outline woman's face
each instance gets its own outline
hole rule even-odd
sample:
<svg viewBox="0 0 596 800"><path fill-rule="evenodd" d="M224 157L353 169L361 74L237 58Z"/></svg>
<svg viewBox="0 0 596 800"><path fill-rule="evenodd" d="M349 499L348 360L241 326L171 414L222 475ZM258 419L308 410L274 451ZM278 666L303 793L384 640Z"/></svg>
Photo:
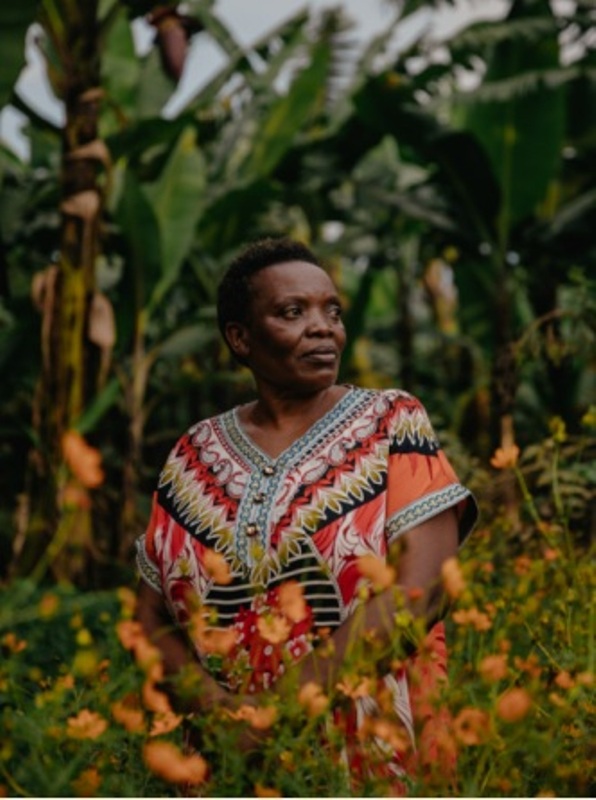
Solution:
<svg viewBox="0 0 596 800"><path fill-rule="evenodd" d="M310 263L299 261L279 264L262 269L251 278L251 299L247 324L229 323L226 333L235 352L246 360L258 383L265 383L278 388L306 394L332 386L337 378L341 354L345 345L345 331L341 318L341 305L336 288L324 270Z"/></svg>

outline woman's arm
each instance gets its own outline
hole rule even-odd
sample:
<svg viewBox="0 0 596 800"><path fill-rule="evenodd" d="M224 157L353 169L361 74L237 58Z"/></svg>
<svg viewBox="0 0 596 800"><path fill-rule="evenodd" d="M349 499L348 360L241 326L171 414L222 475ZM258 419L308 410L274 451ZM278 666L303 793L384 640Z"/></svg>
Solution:
<svg viewBox="0 0 596 800"><path fill-rule="evenodd" d="M458 531L456 514L453 509L448 509L404 534L390 550L388 560L396 572L395 584L368 599L364 607L355 613L333 632L331 638L332 652L324 657L315 650L296 664L299 686L313 680L329 690L338 682L342 666L349 656L353 644L362 641L363 635L373 632L382 644L389 644L394 630L394 615L404 607L409 610L414 618L424 620L428 629L438 619L443 595L441 583L441 567L446 560L456 554L458 545ZM401 593L395 593L396 585Z"/></svg>
<svg viewBox="0 0 596 800"><path fill-rule="evenodd" d="M141 579L137 592L137 607L136 616L149 640L156 645L161 653L167 692L177 710L187 712L201 712L206 713L216 706L233 707L233 696L221 686L217 682L202 666L193 653L183 633L175 627L161 595ZM182 699L174 688L175 678L185 671L192 671L200 681L200 691L195 697Z"/></svg>

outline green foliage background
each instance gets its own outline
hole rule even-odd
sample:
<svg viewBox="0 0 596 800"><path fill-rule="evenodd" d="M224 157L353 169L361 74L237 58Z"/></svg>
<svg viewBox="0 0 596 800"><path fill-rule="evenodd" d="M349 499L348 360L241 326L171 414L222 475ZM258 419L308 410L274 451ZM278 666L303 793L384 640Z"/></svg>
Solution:
<svg viewBox="0 0 596 800"><path fill-rule="evenodd" d="M214 304L217 281L242 243L261 236L287 234L304 239L324 258L345 299L349 340L341 379L368 386L401 386L422 398L462 479L476 490L483 506L483 536L468 546L469 563L493 557L496 570L478 604L510 600L521 615L514 634L516 656L536 651L554 671L594 672L593 619L582 586L593 579L594 487L596 136L596 12L590 0L563 5L540 0L512 0L500 20L469 24L445 42L422 30L404 50L395 50L393 36L429 3L412 1L387 4L388 28L356 54L343 10L301 11L245 49L226 28L212 0L195 0L169 12L182 35L174 45L165 42L152 2L44 0L3 3L0 13L3 61L0 102L24 113L31 157L23 161L0 142L0 557L5 631L25 636L29 646L7 661L2 700L15 744L2 751L10 793L65 792L78 769L95 755L92 744L73 760L73 745L50 748L42 724L46 700L38 700L41 680L35 662L49 640L55 648L57 674L72 667L72 637L61 617L44 620L33 613L40 594L53 588L73 595L64 608L89 603L109 631L114 620L114 587L133 585L133 541L143 531L158 470L172 442L191 422L242 401L252 393L249 375L232 363L216 332ZM576 745L584 741L585 685L575 683L574 705L536 709L535 760L512 784L522 794L541 790L538 774L551 774L550 790L563 794L587 789ZM26 104L15 83L24 63L24 38L32 23L53 92L66 104L66 125L58 128ZM180 78L175 69L191 39L197 47L211 39L226 54L225 66L172 117L162 113ZM455 639L455 675L471 689L453 695L455 707L490 702L473 665L499 644L475 633ZM60 446L66 430L78 430L101 456L105 478L95 489L80 485ZM570 606L552 597L536 632L526 600L546 585L545 546L558 553ZM498 738L484 744L485 754L466 770L462 793L507 792L488 765ZM569 779L546 768L539 754L558 723L579 729L555 740L577 769ZM523 448L518 489L507 471L496 478L488 463L494 449L516 442ZM136 52L131 24L147 14L157 38L146 54ZM93 640L119 674L122 656L112 634L93 630ZM522 593L512 564L527 551L536 562ZM124 789L134 795L160 791L139 768ZM553 654L546 630L554 619L563 626L564 650ZM122 766L130 744L116 739L107 761ZM59 715L63 721L89 698L75 691ZM79 202L82 189L100 200L90 217ZM555 526L557 542L545 543L539 521ZM101 792L123 794L111 777ZM124 690L109 677L110 698ZM548 706L549 681L537 690ZM512 770L522 738L510 750ZM492 625L509 628L502 614Z"/></svg>

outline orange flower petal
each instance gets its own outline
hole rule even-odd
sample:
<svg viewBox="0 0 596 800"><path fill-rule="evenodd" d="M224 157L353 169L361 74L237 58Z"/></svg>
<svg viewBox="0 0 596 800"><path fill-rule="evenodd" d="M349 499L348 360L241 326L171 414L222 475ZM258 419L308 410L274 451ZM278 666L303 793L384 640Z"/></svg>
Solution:
<svg viewBox="0 0 596 800"><path fill-rule="evenodd" d="M441 577L445 590L451 599L456 599L462 594L466 587L466 583L457 558L452 557L444 561L441 568Z"/></svg>
<svg viewBox="0 0 596 800"><path fill-rule="evenodd" d="M207 776L207 762L197 753L185 757L178 748L170 742L151 740L146 743L143 749L143 758L149 770L159 777L171 783L197 785L203 783Z"/></svg>
<svg viewBox="0 0 596 800"><path fill-rule="evenodd" d="M329 699L325 694L321 685L313 681L309 681L302 686L298 694L298 699L301 705L305 707L306 711L309 716L318 716L326 711L329 704Z"/></svg>
<svg viewBox="0 0 596 800"><path fill-rule="evenodd" d="M216 584L223 585L229 585L233 580L233 578L230 567L224 556L212 549L206 548L203 554L203 563L206 570Z"/></svg>
<svg viewBox="0 0 596 800"><path fill-rule="evenodd" d="M496 706L496 714L503 720L507 722L516 722L524 718L528 713L532 705L532 701L530 696L526 690L522 688L513 688L508 690L498 698Z"/></svg>
<svg viewBox="0 0 596 800"><path fill-rule="evenodd" d="M396 575L395 570L390 566L381 558L373 554L366 554L357 558L357 566L361 575L371 581L374 589L378 591L382 591L394 584Z"/></svg>
<svg viewBox="0 0 596 800"><path fill-rule="evenodd" d="M66 733L70 738L79 739L95 739L102 735L108 727L107 721L100 715L85 708L77 715L68 719Z"/></svg>
<svg viewBox="0 0 596 800"><path fill-rule="evenodd" d="M519 447L514 444L496 450L493 456L490 460L490 464L497 469L509 469L514 467L517 463L520 451Z"/></svg>
<svg viewBox="0 0 596 800"><path fill-rule="evenodd" d="M288 620L278 615L269 615L260 617L257 622L257 629L261 638L272 644L280 644L288 640L291 632L291 625Z"/></svg>
<svg viewBox="0 0 596 800"><path fill-rule="evenodd" d="M308 608L304 598L302 586L296 581L287 581L280 586L278 592L278 601L280 609L284 615L290 619L293 623L298 623L307 617L308 612Z"/></svg>

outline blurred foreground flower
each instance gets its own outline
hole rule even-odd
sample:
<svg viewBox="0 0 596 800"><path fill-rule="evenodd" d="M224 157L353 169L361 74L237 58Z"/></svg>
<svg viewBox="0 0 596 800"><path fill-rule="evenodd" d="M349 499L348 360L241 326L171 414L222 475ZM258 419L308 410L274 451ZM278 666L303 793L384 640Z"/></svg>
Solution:
<svg viewBox="0 0 596 800"><path fill-rule="evenodd" d="M441 576L444 588L450 598L455 599L462 594L466 587L466 583L457 558L452 557L443 562L441 569Z"/></svg>
<svg viewBox="0 0 596 800"><path fill-rule="evenodd" d="M246 721L254 728L258 730L265 730L271 727L277 719L278 715L277 709L273 706L261 707L257 707L244 704L235 711L228 711L227 713L232 719Z"/></svg>
<svg viewBox="0 0 596 800"><path fill-rule="evenodd" d="M294 623L300 622L307 617L308 612L306 603L304 599L302 586L296 581L287 581L280 586L278 592L278 601L280 609L284 615Z"/></svg>
<svg viewBox="0 0 596 800"><path fill-rule="evenodd" d="M193 754L186 757L173 743L162 741L148 741L143 748L143 758L148 768L157 776L171 783L197 785L202 783L207 777L207 764L200 754Z"/></svg>
<svg viewBox="0 0 596 800"><path fill-rule="evenodd" d="M218 628L210 626L205 616L205 610L200 608L192 614L189 624L189 632L192 639L197 642L200 649L207 653L224 656L228 655L235 646L237 642L237 632L235 628Z"/></svg>
<svg viewBox="0 0 596 800"><path fill-rule="evenodd" d="M516 722L524 718L528 713L531 707L532 703L530 696L526 690L522 688L513 688L508 690L498 698L496 706L496 714L503 720L507 722Z"/></svg>
<svg viewBox="0 0 596 800"><path fill-rule="evenodd" d="M257 624L258 634L264 639L273 645L280 644L288 640L291 632L291 626L288 620L278 615L268 614L269 615L259 617Z"/></svg>
<svg viewBox="0 0 596 800"><path fill-rule="evenodd" d="M282 797L283 795L277 790L273 788L266 787L262 785L257 783L255 786L255 797Z"/></svg>
<svg viewBox="0 0 596 800"><path fill-rule="evenodd" d="M72 787L75 792L75 796L80 797L95 797L101 784L102 780L101 776L96 768L92 767L83 771L76 779L72 781Z"/></svg>
<svg viewBox="0 0 596 800"><path fill-rule="evenodd" d="M472 608L468 609L460 609L453 612L452 617L456 624L464 626L470 626L480 632L489 630L492 626L492 622L487 614L478 610L477 608Z"/></svg>
<svg viewBox="0 0 596 800"><path fill-rule="evenodd" d="M124 727L129 733L142 733L145 729L145 724L143 712L136 701L129 697L119 701L114 702L111 707L111 712L114 720Z"/></svg>
<svg viewBox="0 0 596 800"><path fill-rule="evenodd" d="M96 488L102 484L105 476L101 464L101 455L99 451L88 444L82 435L74 430L69 430L62 436L62 450L65 461L73 474L85 488Z"/></svg>
<svg viewBox="0 0 596 800"><path fill-rule="evenodd" d="M496 682L505 678L508 672L507 657L503 654L493 654L483 658L479 665L479 671L483 678L490 682Z"/></svg>
<svg viewBox="0 0 596 800"><path fill-rule="evenodd" d="M215 584L224 585L228 585L232 582L233 577L228 563L223 555L210 548L206 548L203 555L203 563L207 572L213 580Z"/></svg>
<svg viewBox="0 0 596 800"><path fill-rule="evenodd" d="M453 722L453 728L456 739L465 745L470 746L478 745L486 741L489 734L489 730L490 718L487 712L481 710L476 708L469 707L461 710Z"/></svg>
<svg viewBox="0 0 596 800"><path fill-rule="evenodd" d="M497 469L510 469L516 466L520 451L519 447L514 444L509 446L497 449L490 460L490 464Z"/></svg>
<svg viewBox="0 0 596 800"><path fill-rule="evenodd" d="M317 716L325 712L329 703L329 699L325 694L321 685L312 681L310 681L303 685L298 694L298 701L305 709L309 716Z"/></svg>
<svg viewBox="0 0 596 800"><path fill-rule="evenodd" d="M363 677L355 675L347 675L343 680L337 683L336 687L339 692L353 699L372 695L375 687L373 679L367 676Z"/></svg>
<svg viewBox="0 0 596 800"><path fill-rule="evenodd" d="M100 715L85 708L77 715L68 719L66 732L69 737L77 739L95 739L102 735L108 727L107 721Z"/></svg>
<svg viewBox="0 0 596 800"><path fill-rule="evenodd" d="M381 558L373 554L366 554L357 558L357 567L361 575L371 581L373 588L377 591L381 591L393 585L396 575L395 570L390 566Z"/></svg>

